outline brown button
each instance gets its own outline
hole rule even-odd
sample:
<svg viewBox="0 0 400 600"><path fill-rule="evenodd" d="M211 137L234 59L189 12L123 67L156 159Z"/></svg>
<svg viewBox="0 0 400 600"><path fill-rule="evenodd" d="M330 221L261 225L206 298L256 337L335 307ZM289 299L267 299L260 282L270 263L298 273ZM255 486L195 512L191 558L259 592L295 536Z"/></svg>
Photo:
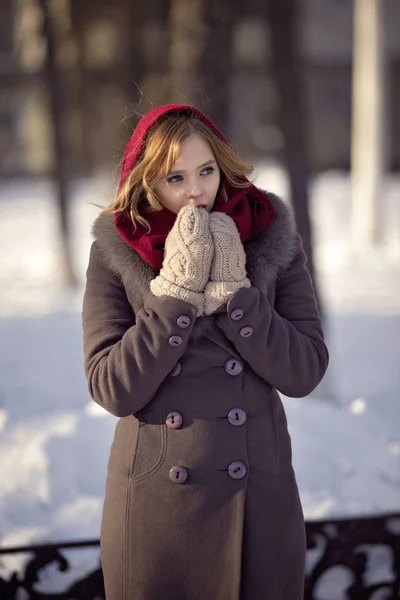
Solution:
<svg viewBox="0 0 400 600"><path fill-rule="evenodd" d="M185 329L190 326L191 322L191 318L186 315L181 315L177 320L177 324L179 328Z"/></svg>
<svg viewBox="0 0 400 600"><path fill-rule="evenodd" d="M249 326L247 326L240 329L240 336L245 338L249 338L253 333L253 328Z"/></svg>
<svg viewBox="0 0 400 600"><path fill-rule="evenodd" d="M181 345L183 341L182 337L178 336L179 335L174 335L169 338L169 345L175 347L177 347Z"/></svg>
<svg viewBox="0 0 400 600"><path fill-rule="evenodd" d="M229 411L228 416L229 423L234 426L240 426L244 424L246 420L247 416L244 410L240 408L234 408Z"/></svg>
<svg viewBox="0 0 400 600"><path fill-rule="evenodd" d="M243 367L242 362L235 358L230 358L225 364L225 369L228 374L232 376L236 376L240 374L243 370Z"/></svg>
<svg viewBox="0 0 400 600"><path fill-rule="evenodd" d="M169 474L170 480L174 483L181 484L185 482L188 476L187 470L183 467L179 466L175 466L170 469Z"/></svg>
<svg viewBox="0 0 400 600"><path fill-rule="evenodd" d="M177 411L171 411L167 416L165 421L167 426L172 429L177 429L181 427L183 420L182 414Z"/></svg>
<svg viewBox="0 0 400 600"><path fill-rule="evenodd" d="M231 478L237 480L241 479L245 477L247 472L247 468L245 464L243 462L239 461L234 461L229 465L228 469L228 473Z"/></svg>
<svg viewBox="0 0 400 600"><path fill-rule="evenodd" d="M178 362L175 366L173 370L172 370L170 374L173 378L174 377L178 376L181 372L182 368L180 363Z"/></svg>
<svg viewBox="0 0 400 600"><path fill-rule="evenodd" d="M244 313L243 309L239 308L236 308L231 312L230 316L232 320L237 321L241 320L243 318L244 314Z"/></svg>

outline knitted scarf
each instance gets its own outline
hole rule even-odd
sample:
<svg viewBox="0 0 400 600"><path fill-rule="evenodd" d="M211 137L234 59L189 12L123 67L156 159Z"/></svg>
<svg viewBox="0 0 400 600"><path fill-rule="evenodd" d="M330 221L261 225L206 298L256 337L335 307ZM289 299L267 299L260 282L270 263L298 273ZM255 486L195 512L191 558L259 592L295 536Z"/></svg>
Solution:
<svg viewBox="0 0 400 600"><path fill-rule="evenodd" d="M234 220L239 232L243 244L267 228L272 221L277 217L277 213L266 193L262 192L252 184L244 189L234 188L225 178L220 186L213 210L222 212L230 216ZM176 218L175 214L165 208L161 211L150 213L145 218L150 223L151 231L147 234L147 229L139 224L135 232L132 223L127 214L119 213L114 216L114 222L119 233L126 243L137 251L140 256L151 266L159 270L162 265L166 237L173 226ZM189 111L210 128L224 143L229 144L225 138L212 121L192 106L175 104L161 106L149 112L140 120L131 137L124 152L119 186L119 190L132 169L140 159L143 151L146 135L154 123L164 115L175 112ZM223 189L227 193L228 202L224 200Z"/></svg>

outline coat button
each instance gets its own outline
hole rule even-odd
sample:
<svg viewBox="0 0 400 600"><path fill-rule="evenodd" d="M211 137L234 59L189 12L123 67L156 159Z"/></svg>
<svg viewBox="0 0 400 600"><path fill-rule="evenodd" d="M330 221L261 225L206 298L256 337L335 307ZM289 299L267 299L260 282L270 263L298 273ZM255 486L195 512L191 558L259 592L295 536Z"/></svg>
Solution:
<svg viewBox="0 0 400 600"><path fill-rule="evenodd" d="M243 462L239 461L234 461L229 465L228 470L229 476L233 479L239 480L240 479L244 478L247 472L247 468L246 466Z"/></svg>
<svg viewBox="0 0 400 600"><path fill-rule="evenodd" d="M177 429L182 426L183 419L182 414L177 411L171 411L167 416L165 421L167 426L172 429Z"/></svg>
<svg viewBox="0 0 400 600"><path fill-rule="evenodd" d="M168 342L170 346L177 347L181 345L183 341L182 337L177 335L175 335L170 337Z"/></svg>
<svg viewBox="0 0 400 600"><path fill-rule="evenodd" d="M249 338L253 333L253 328L249 326L247 326L240 329L240 336L244 338Z"/></svg>
<svg viewBox="0 0 400 600"><path fill-rule="evenodd" d="M232 376L236 376L240 374L243 370L243 367L242 362L235 358L230 358L225 364L225 369L228 374Z"/></svg>
<svg viewBox="0 0 400 600"><path fill-rule="evenodd" d="M183 467L179 466L175 466L170 469L169 474L170 480L174 483L181 484L185 482L188 476L187 470Z"/></svg>
<svg viewBox="0 0 400 600"><path fill-rule="evenodd" d="M178 362L173 369L170 374L173 378L174 377L178 376L181 372L182 368L180 363Z"/></svg>
<svg viewBox="0 0 400 600"><path fill-rule="evenodd" d="M179 328L185 329L190 326L191 322L191 318L186 315L181 315L177 320L177 324Z"/></svg>
<svg viewBox="0 0 400 600"><path fill-rule="evenodd" d="M229 411L228 416L229 423L234 426L240 426L244 424L246 420L247 416L244 410L239 408L234 408Z"/></svg>
<svg viewBox="0 0 400 600"><path fill-rule="evenodd" d="M231 312L230 316L232 320L237 321L241 320L243 318L244 314L244 313L243 309L239 308L236 308Z"/></svg>

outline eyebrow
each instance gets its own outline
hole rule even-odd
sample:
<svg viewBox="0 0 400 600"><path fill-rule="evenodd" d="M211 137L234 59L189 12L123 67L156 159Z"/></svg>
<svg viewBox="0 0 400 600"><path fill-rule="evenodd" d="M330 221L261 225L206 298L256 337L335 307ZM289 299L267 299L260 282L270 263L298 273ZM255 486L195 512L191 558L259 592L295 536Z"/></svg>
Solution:
<svg viewBox="0 0 400 600"><path fill-rule="evenodd" d="M201 169L214 163L216 163L216 161L215 159L211 159L209 160L201 165L200 165L196 168ZM178 174L184 172L184 169L179 169L181 170L173 170L169 171L168 175Z"/></svg>

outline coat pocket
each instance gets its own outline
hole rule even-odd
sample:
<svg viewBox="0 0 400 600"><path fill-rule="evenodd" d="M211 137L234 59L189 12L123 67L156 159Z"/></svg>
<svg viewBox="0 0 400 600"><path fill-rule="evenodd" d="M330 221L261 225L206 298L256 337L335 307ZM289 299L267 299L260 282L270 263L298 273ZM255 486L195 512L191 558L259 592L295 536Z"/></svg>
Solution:
<svg viewBox="0 0 400 600"><path fill-rule="evenodd" d="M163 423L155 423L139 422L138 433L133 457L132 470L133 481L136 483L145 479L156 473L161 467L165 460L167 443L166 442L166 425Z"/></svg>
<svg viewBox="0 0 400 600"><path fill-rule="evenodd" d="M249 423L249 431L250 435L249 444L250 466L253 464L255 468L275 473L279 473L279 440L277 424L277 409L276 405L277 399L272 391L265 400L268 404L265 410L258 411L250 416Z"/></svg>

